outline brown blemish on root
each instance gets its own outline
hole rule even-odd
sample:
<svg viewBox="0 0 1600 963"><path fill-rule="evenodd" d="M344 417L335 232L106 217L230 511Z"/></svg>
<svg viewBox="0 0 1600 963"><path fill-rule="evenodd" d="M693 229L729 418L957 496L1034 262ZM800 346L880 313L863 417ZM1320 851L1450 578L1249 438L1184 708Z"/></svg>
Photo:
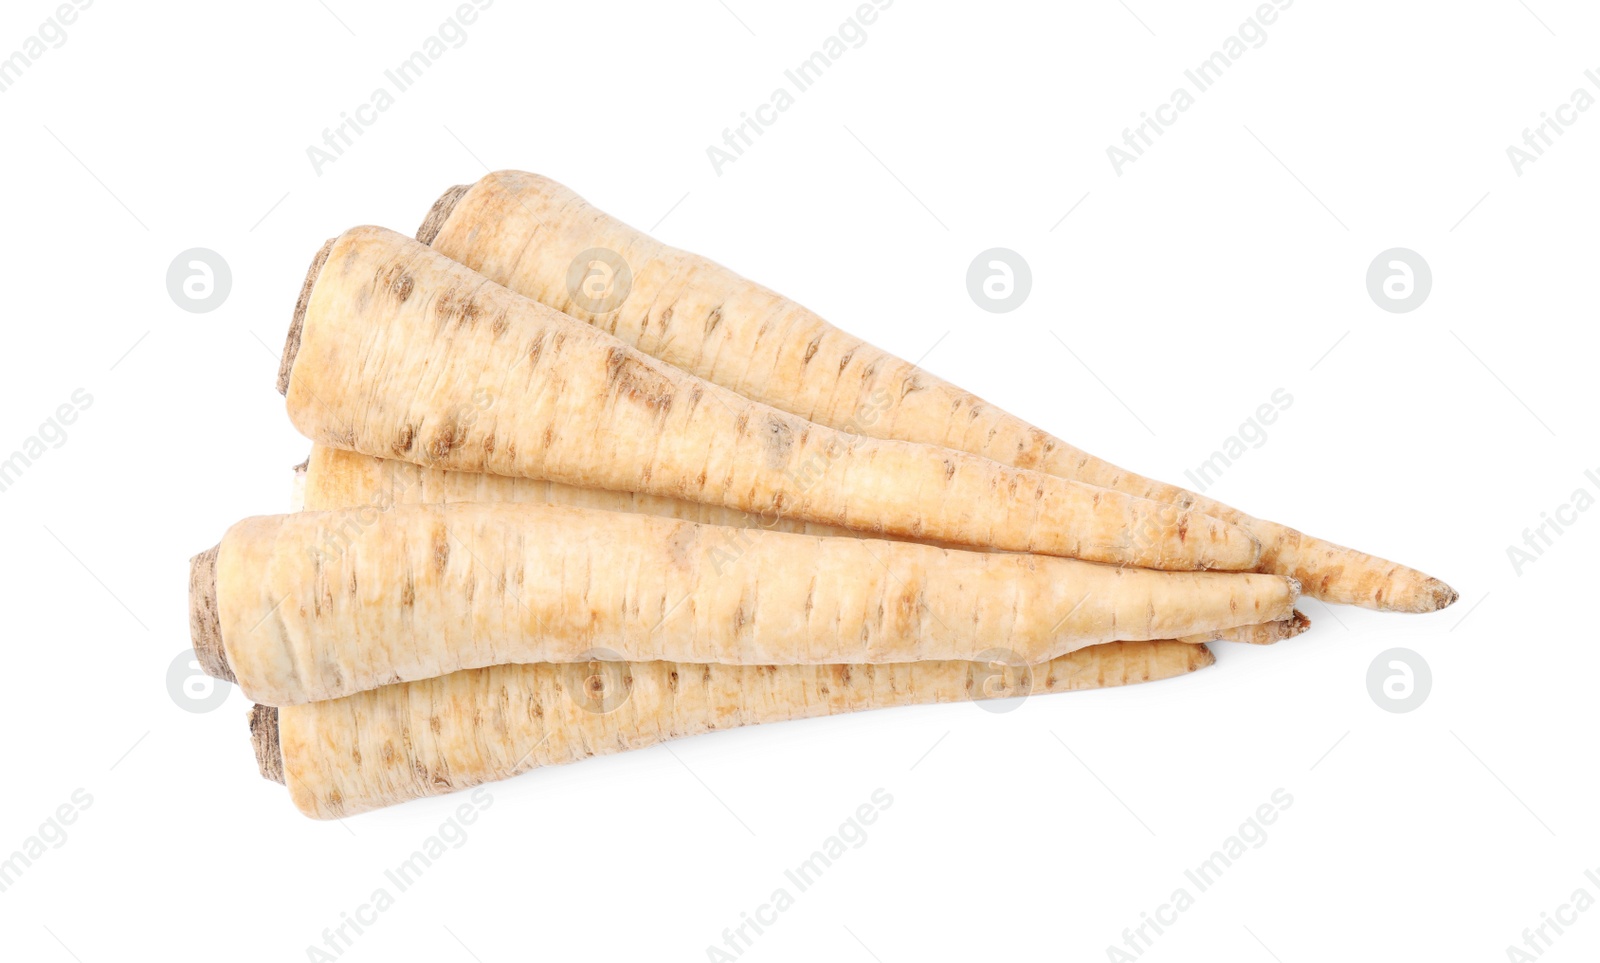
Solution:
<svg viewBox="0 0 1600 963"><path fill-rule="evenodd" d="M787 464L795 443L794 429L786 421L776 415L768 416L767 428L763 435L763 439L767 453L769 466L780 469Z"/></svg>
<svg viewBox="0 0 1600 963"><path fill-rule="evenodd" d="M433 565L436 573L442 577L447 569L450 553L450 548L448 540L448 535L444 528L440 527L435 529L432 534L432 555Z"/></svg>
<svg viewBox="0 0 1600 963"><path fill-rule="evenodd" d="M663 414L670 410L675 394L675 387L671 379L655 369L626 348L619 346L610 349L607 354L607 383L610 390L620 396Z"/></svg>
<svg viewBox="0 0 1600 963"><path fill-rule="evenodd" d="M207 675L231 682L237 682L228 662L222 637L217 597L217 561L221 544L192 557L189 587L191 640L197 660Z"/></svg>
<svg viewBox="0 0 1600 963"><path fill-rule="evenodd" d="M277 381L277 391L286 396L293 367L302 339L305 317L313 289L337 238L328 240L316 254L309 268L296 304L280 364Z"/></svg>
<svg viewBox="0 0 1600 963"><path fill-rule="evenodd" d="M279 709L271 706L254 705L249 716L249 724L252 745L260 773L265 779L286 785L279 729Z"/></svg>
<svg viewBox="0 0 1600 963"><path fill-rule="evenodd" d="M460 200L470 190L472 185L457 185L450 188L435 201L416 233L416 237L419 242L431 246Z"/></svg>
<svg viewBox="0 0 1600 963"><path fill-rule="evenodd" d="M442 461L449 456L451 452L464 443L467 435L466 430L452 422L446 422L434 434L433 440L426 446L426 455L434 462Z"/></svg>

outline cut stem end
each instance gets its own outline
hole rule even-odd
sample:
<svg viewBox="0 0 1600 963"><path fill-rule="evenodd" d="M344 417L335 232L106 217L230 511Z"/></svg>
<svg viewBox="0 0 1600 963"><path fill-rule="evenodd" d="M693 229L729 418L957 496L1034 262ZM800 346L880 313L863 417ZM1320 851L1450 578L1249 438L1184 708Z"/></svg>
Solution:
<svg viewBox="0 0 1600 963"><path fill-rule="evenodd" d="M301 290L287 336L278 374L277 387L279 393L286 396L294 363L301 343L305 317L314 286L337 238L327 241L317 253L311 264Z"/></svg>
<svg viewBox="0 0 1600 963"><path fill-rule="evenodd" d="M255 705L250 712L249 723L252 744L260 772L264 779L286 785L279 731L279 709L271 706Z"/></svg>
<svg viewBox="0 0 1600 963"><path fill-rule="evenodd" d="M425 245L431 245L461 198L473 185L457 185L448 189L433 205L416 233L417 240Z"/></svg>
<svg viewBox="0 0 1600 963"><path fill-rule="evenodd" d="M189 588L191 641L199 664L208 675L231 682L237 682L228 662L222 638L217 597L217 562L221 544L192 557Z"/></svg>

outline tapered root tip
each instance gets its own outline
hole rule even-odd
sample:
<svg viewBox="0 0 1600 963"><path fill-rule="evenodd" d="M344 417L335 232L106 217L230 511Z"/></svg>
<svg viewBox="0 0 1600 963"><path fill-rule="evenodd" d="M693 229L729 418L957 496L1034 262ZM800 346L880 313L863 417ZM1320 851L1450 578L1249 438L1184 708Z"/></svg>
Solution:
<svg viewBox="0 0 1600 963"><path fill-rule="evenodd" d="M448 189L433 205L416 233L417 240L425 245L431 245L437 237L446 221L463 195L470 190L472 185L457 185Z"/></svg>
<svg viewBox="0 0 1600 963"><path fill-rule="evenodd" d="M1423 614L1439 611L1455 603L1460 596L1452 587L1437 579L1414 572L1409 572L1410 578L1403 580L1391 579L1400 582L1400 589L1389 594L1382 590L1373 598L1372 606L1381 610Z"/></svg>
<svg viewBox="0 0 1600 963"><path fill-rule="evenodd" d="M277 391L286 397L294 363L300 347L306 313L314 286L337 238L327 241L317 253L311 264L299 295L285 344L277 379Z"/></svg>
<svg viewBox="0 0 1600 963"><path fill-rule="evenodd" d="M217 562L220 549L220 545L192 557L189 588L191 641L199 664L208 675L231 682L237 681L228 662L222 638L217 600Z"/></svg>
<svg viewBox="0 0 1600 963"><path fill-rule="evenodd" d="M1459 598L1459 593L1447 584L1435 579L1431 579L1430 587L1434 602L1432 610L1436 611L1441 610L1455 603Z"/></svg>
<svg viewBox="0 0 1600 963"><path fill-rule="evenodd" d="M260 772L264 779L286 785L279 731L279 711L276 707L255 705L248 716L252 744Z"/></svg>
<svg viewBox="0 0 1600 963"><path fill-rule="evenodd" d="M1259 626L1257 631L1243 636L1238 640L1257 645L1269 645L1296 637L1309 629L1312 620L1296 609L1289 618Z"/></svg>

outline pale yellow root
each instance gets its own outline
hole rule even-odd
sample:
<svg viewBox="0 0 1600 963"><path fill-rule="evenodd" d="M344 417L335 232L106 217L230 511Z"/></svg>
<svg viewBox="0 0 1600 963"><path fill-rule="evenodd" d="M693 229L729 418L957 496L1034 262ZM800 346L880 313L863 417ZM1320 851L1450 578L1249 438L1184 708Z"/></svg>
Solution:
<svg viewBox="0 0 1600 963"><path fill-rule="evenodd" d="M306 462L296 468L296 510L324 510L365 507L371 512L383 512L397 505L436 504L459 502L495 502L572 507L658 516L715 525L815 535L853 536L850 530L782 517L761 517L727 508L633 493L578 488L557 483L469 472L448 471L314 444ZM1290 619L1230 628L1181 640L1193 643L1225 641L1267 644L1296 636L1308 629L1311 621L1296 610Z"/></svg>
<svg viewBox="0 0 1600 963"><path fill-rule="evenodd" d="M251 715L252 740L263 777L288 785L297 807L314 818L336 818L427 795L470 787L528 769L732 726L909 704L1028 695L1137 683L1186 674L1215 662L1206 646L1149 640L1090 646L1037 667L990 663L924 663L914 666L728 666L703 664L602 662L513 666L466 670L438 680L392 686L325 702L279 708L256 706ZM797 524L785 519L763 520L697 504L500 477L448 472L318 446L295 473L298 501L310 510L468 500L573 505L705 521L704 512L720 513L726 523L762 528Z"/></svg>
<svg viewBox="0 0 1600 963"><path fill-rule="evenodd" d="M370 688L494 664L585 661L601 647L615 660L763 664L875 663L973 659L990 650L1009 649L1021 663L1038 664L1087 645L1110 641L1168 639L1290 617L1299 586L1271 575L1129 569L1045 556L955 551L907 542L799 535L608 512L527 505L458 503L247 518L229 529L215 558L214 602L201 581L192 621L216 620L194 632L197 644L220 638L223 659L247 697L277 706L331 698Z"/></svg>
<svg viewBox="0 0 1600 963"><path fill-rule="evenodd" d="M453 188L432 209L418 237L441 252L521 294L588 321L643 352L745 396L815 422L874 437L939 445L1199 512L1243 526L1261 540L1260 570L1295 577L1317 598L1387 610L1425 612L1451 605L1458 595L1449 586L1418 571L1255 518L1203 496L1126 471L1093 456L833 326L810 311L702 257L668 247L594 208L572 191L539 175L505 170L488 175L473 185ZM571 277L579 254L596 249L614 251L632 271L627 297L595 303Z"/></svg>
<svg viewBox="0 0 1600 963"><path fill-rule="evenodd" d="M580 508L654 516L706 524L814 535L853 536L852 530L778 515L760 516L721 506L637 493L578 487L555 482L430 467L314 444L296 484L304 489L299 507L311 511L367 507L382 512L393 506L465 502L529 504Z"/></svg>
<svg viewBox="0 0 1600 963"><path fill-rule="evenodd" d="M888 665L755 666L685 665L660 662L497 666L382 688L334 700L280 708L256 707L251 726L262 775L286 784L297 808L313 818L338 818L421 797L442 794L509 777L533 769L636 748L719 729L889 707L1060 692L1149 681L1185 674L1211 664L1215 657L1202 646L1165 642L1108 644L1074 652L1033 668L988 663L940 662Z"/></svg>
<svg viewBox="0 0 1600 963"><path fill-rule="evenodd" d="M638 492L892 536L1174 570L1253 568L1259 552L1254 538L1238 527L1166 505L930 445L868 438L819 425L749 400L645 355L588 325L504 289L413 240L376 228L355 228L332 242L318 262L287 342L282 376L292 421L306 436L328 445L442 468L548 480L578 487Z"/></svg>

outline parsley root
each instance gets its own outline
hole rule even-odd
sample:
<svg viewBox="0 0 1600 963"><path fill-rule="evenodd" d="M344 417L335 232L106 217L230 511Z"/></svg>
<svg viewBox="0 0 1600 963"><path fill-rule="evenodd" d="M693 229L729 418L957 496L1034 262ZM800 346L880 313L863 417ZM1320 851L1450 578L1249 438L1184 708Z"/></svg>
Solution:
<svg viewBox="0 0 1600 963"><path fill-rule="evenodd" d="M938 446L858 436L767 407L634 350L602 331L507 290L411 239L377 228L355 228L329 243L312 267L288 340L280 381L294 425L315 442L439 467L548 480L579 487L638 492L892 536L1174 570L1253 568L1260 552L1254 538L1237 526L1167 505Z"/></svg>
<svg viewBox="0 0 1600 963"><path fill-rule="evenodd" d="M190 619L198 656L209 672L234 680L255 701L283 705L333 698L377 686L495 664L586 661L594 648L614 649L621 660L769 664L874 663L972 659L1000 647L1033 665L1098 642L1174 638L1291 617L1299 586L1273 575L1131 569L1047 556L960 551L907 542L729 528L648 516L532 505L459 503L395 507L374 517L365 508L249 518L233 526L218 547L195 558Z"/></svg>
<svg viewBox="0 0 1600 963"><path fill-rule="evenodd" d="M819 316L705 258L666 246L594 208L570 189L538 175L505 170L449 191L437 201L418 233L419 239L501 285L587 321L643 352L752 399L826 426L848 426L868 436L956 448L1019 468L1035 470L1202 513L1244 527L1262 542L1259 570L1295 577L1318 599L1396 611L1429 612L1448 606L1458 597L1451 587L1418 571L1248 515L1203 496L1128 472L1093 456L829 324ZM576 256L598 249L617 253L630 270L630 289L620 304L594 303L569 277ZM874 397L891 399L882 416L863 424L858 414Z"/></svg>

